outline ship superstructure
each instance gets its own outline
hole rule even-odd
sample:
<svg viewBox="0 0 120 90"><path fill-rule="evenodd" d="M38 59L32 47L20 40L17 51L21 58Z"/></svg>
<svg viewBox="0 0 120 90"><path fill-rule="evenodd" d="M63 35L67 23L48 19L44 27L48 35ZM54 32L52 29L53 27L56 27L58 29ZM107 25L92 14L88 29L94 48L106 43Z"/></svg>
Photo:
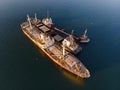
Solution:
<svg viewBox="0 0 120 90"><path fill-rule="evenodd" d="M87 34L87 29L83 32L85 33L81 36L76 38L76 40L82 43L86 43L90 42L90 40L86 34Z"/></svg>
<svg viewBox="0 0 120 90"><path fill-rule="evenodd" d="M73 30L71 34L69 34L65 32L63 32L63 31L56 28L57 27L52 27L53 25L52 18L48 16L50 15L47 13L47 17L43 19L41 24L39 24L35 25L39 27L38 28L41 28L38 26L40 26L42 23L44 28L48 27L46 28L51 30L47 30L49 31L45 33L50 33L48 34L55 38L55 40L62 44L65 40L65 47L67 48L64 48L74 54L78 54L82 49L83 48L78 45L73 37Z"/></svg>
<svg viewBox="0 0 120 90"><path fill-rule="evenodd" d="M72 32L69 36L64 39L62 43L65 43L66 50L71 51L69 52L74 52L74 54L75 54L79 53L82 49L75 41L73 35L73 29Z"/></svg>
<svg viewBox="0 0 120 90"><path fill-rule="evenodd" d="M67 40L67 38L64 38L59 35L60 34L55 34L53 37L52 34L50 34L52 30L53 29L51 29L40 20L38 19L37 18L35 14L35 18L30 18L27 14L27 21L22 23L21 26L22 30L28 38L34 42L48 57L58 65L68 71L74 74L83 78L87 78L90 77L90 73L88 69L84 66L80 60L68 51L64 48L66 48L66 44L65 40ZM49 25L51 24L53 23L49 23ZM63 40L62 41L62 42L59 41Z"/></svg>

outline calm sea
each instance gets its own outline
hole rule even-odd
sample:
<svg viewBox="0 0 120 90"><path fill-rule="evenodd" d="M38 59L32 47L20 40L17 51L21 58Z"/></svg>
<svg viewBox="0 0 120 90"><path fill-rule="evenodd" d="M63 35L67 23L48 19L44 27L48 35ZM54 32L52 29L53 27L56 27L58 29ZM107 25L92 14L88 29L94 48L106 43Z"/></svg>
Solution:
<svg viewBox="0 0 120 90"><path fill-rule="evenodd" d="M58 0L4 0L0 0L0 90L102 90L120 90L120 1L118 0ZM87 79L82 79L71 74L62 69L56 65L37 48L23 33L20 28L20 24L26 20L26 15L29 14L32 18L36 12L39 19L46 17L46 12L49 11L51 17L52 17L54 24L61 29L65 29L69 34L73 30L75 30L74 34L77 36L81 35L86 27L88 28L88 35L91 40L90 44L80 44L83 48L82 52L78 55L79 59L84 63L91 73L91 77Z"/></svg>

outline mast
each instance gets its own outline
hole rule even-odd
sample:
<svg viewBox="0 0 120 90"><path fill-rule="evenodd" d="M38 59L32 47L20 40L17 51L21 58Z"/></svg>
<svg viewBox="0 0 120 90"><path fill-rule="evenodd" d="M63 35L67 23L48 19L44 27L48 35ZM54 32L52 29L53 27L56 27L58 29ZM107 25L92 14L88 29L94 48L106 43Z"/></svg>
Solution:
<svg viewBox="0 0 120 90"><path fill-rule="evenodd" d="M86 29L83 36L85 37L87 33L87 27Z"/></svg>
<svg viewBox="0 0 120 90"><path fill-rule="evenodd" d="M73 29L70 35L69 34L70 39L70 43L72 47L74 43L73 34L74 30Z"/></svg>
<svg viewBox="0 0 120 90"><path fill-rule="evenodd" d="M37 16L35 12L35 19L37 22Z"/></svg>
<svg viewBox="0 0 120 90"><path fill-rule="evenodd" d="M47 11L46 24L49 26L47 27L51 27L52 23L53 25L51 17L49 15L49 11Z"/></svg>
<svg viewBox="0 0 120 90"><path fill-rule="evenodd" d="M47 18L49 18L49 11L47 11Z"/></svg>
<svg viewBox="0 0 120 90"><path fill-rule="evenodd" d="M63 42L63 58L65 55L65 42Z"/></svg>
<svg viewBox="0 0 120 90"><path fill-rule="evenodd" d="M30 15L27 15L27 19L29 23L31 30L32 28L31 21L29 20L31 20L29 16Z"/></svg>

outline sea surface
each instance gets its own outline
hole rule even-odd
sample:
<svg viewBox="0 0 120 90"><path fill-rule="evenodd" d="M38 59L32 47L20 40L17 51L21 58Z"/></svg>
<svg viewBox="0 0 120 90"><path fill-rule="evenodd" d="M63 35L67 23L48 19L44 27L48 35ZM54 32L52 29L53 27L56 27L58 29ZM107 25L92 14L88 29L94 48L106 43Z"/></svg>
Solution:
<svg viewBox="0 0 120 90"><path fill-rule="evenodd" d="M118 0L0 0L0 90L120 90L120 1ZM34 13L37 13L37 18L42 19L46 17L46 12L49 11L49 15L53 20L54 25L61 29L65 29L69 34L74 29L74 35L79 36L84 32L85 28L89 29L88 30L88 35L91 40L89 44L80 44L83 49L81 53L77 56L91 72L91 77L87 79L82 79L69 73L61 68L55 64L37 47L24 35L19 25L26 20L26 15L28 14L32 17L34 17Z"/></svg>

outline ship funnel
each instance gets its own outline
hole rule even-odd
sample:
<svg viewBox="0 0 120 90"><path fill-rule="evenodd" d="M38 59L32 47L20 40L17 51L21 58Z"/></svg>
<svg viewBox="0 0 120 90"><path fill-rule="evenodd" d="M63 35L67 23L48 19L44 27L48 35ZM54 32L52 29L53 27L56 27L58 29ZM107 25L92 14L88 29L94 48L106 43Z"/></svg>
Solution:
<svg viewBox="0 0 120 90"><path fill-rule="evenodd" d="M29 20L31 20L28 14L27 15L27 19L29 23L31 30L32 28L31 21Z"/></svg>

